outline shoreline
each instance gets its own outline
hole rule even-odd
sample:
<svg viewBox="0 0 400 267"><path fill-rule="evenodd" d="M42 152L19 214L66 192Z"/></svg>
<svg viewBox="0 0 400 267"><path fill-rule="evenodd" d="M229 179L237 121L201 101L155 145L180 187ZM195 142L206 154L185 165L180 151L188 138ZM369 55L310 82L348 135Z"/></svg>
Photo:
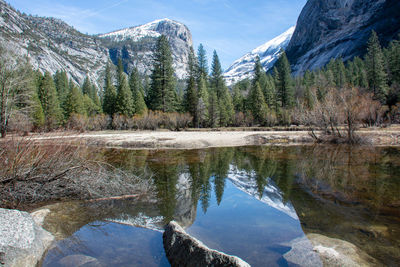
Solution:
<svg viewBox="0 0 400 267"><path fill-rule="evenodd" d="M250 131L245 129L228 130L224 129L212 130L200 130L191 129L184 131L166 131L161 130L155 131L105 131L80 133L72 132L56 132L44 134L32 134L29 138L36 141L52 140L56 139L70 141L81 141L84 145L111 148L146 149L200 149L216 147L230 147L260 145L297 145L314 144L314 141L306 130L288 130L284 131L268 130L261 131L257 130ZM386 128L375 128L361 129L356 133L368 140L369 145L376 146L400 146L400 126L394 126Z"/></svg>

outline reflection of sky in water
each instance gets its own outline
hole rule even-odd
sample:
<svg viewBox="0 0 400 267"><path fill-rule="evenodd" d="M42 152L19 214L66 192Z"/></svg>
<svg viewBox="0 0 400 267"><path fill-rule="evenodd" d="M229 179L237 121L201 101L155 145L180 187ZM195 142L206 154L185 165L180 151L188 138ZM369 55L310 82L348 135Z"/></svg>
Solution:
<svg viewBox="0 0 400 267"><path fill-rule="evenodd" d="M229 254L236 255L247 261L253 266L284 266L287 264L281 256L291 248L283 244L297 237L304 235L299 222L283 212L256 199L250 195L245 193L234 186L231 181L227 180L222 201L219 206L213 193L206 215L198 208L196 220L192 226L187 229L187 232L198 238L204 243L214 249L220 250Z"/></svg>
<svg viewBox="0 0 400 267"><path fill-rule="evenodd" d="M44 261L43 266L79 266L77 260L83 256L69 257L65 257L69 255L84 255L98 259L87 266L170 266L166 258L162 242L162 233L144 228L133 227L114 223L94 222L83 227L72 236L57 243L55 247L48 253ZM85 260L90 260L87 256Z"/></svg>
<svg viewBox="0 0 400 267"><path fill-rule="evenodd" d="M288 264L282 257L282 255L291 249L283 244L303 234L298 220L294 219L289 215L257 199L251 195L252 189L247 188L251 192L239 189L227 178L225 185L223 199L218 206L214 191L211 195L210 204L206 214L198 208L196 220L193 225L186 230L212 248L241 257L254 266L277 265L284 266ZM70 237L57 243L56 247L48 253L43 266L58 266L61 259L68 255L81 254L96 258L101 263L105 266L115 265L120 266L169 266L163 248L161 232L109 222L96 222L84 226ZM279 191L277 187L272 196L276 197ZM275 198L276 205L283 205ZM134 218L130 218L130 221L141 221Z"/></svg>

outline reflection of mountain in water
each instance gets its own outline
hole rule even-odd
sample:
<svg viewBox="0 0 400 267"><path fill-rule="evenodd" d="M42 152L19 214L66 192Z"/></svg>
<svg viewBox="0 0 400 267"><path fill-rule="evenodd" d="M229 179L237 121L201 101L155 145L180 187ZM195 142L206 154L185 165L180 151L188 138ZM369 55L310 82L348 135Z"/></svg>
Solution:
<svg viewBox="0 0 400 267"><path fill-rule="evenodd" d="M255 174L254 172L249 173L245 171L238 170L235 166L231 166L230 170L227 177L238 189L252 196L262 202L273 208L278 210L286 214L296 220L298 220L298 217L294 208L292 204L288 201L284 204L282 193L281 191L271 178L266 179L268 182L263 191L262 197L260 198L256 179L254 178Z"/></svg>
<svg viewBox="0 0 400 267"><path fill-rule="evenodd" d="M184 173L185 174L180 174L175 187L176 189L176 205L173 217L175 221L179 222L180 225L185 228L193 224L196 217L197 206L193 205L191 187L191 180L189 175ZM116 217L104 219L107 221L119 223L138 227L142 227L153 230L162 231L165 223L165 217L161 215L155 216L148 216L145 211L134 215L123 212L116 218Z"/></svg>

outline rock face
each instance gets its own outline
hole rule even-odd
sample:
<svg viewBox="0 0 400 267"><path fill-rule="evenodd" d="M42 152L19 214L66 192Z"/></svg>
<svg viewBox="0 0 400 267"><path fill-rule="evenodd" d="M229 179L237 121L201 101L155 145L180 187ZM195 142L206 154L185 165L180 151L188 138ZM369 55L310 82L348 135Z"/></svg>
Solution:
<svg viewBox="0 0 400 267"><path fill-rule="evenodd" d="M240 266L245 267L250 265L237 257L228 255L218 251L210 249L198 240L188 235L176 222L172 221L166 227L163 236L164 249L165 249L167 257L172 266Z"/></svg>
<svg viewBox="0 0 400 267"><path fill-rule="evenodd" d="M162 35L167 36L170 44L173 58L173 65L177 78L182 79L186 77L190 50L193 45L191 33L185 25L179 22L168 19L162 19L139 26L120 30L105 34L99 35L105 45L109 48L110 56L114 63L117 63L118 58L122 58L125 67L129 72L135 65L140 73L149 75L152 72L150 68L152 64L153 53L156 43L158 37Z"/></svg>
<svg viewBox="0 0 400 267"><path fill-rule="evenodd" d="M38 263L42 256L42 255L50 245L54 239L52 235L36 224L33 218L29 213L16 210L12 210L0 209L0 266L34 266Z"/></svg>
<svg viewBox="0 0 400 267"><path fill-rule="evenodd" d="M257 56L259 57L263 68L267 71L272 67L278 58L280 53L280 49L285 49L288 45L294 31L295 27L293 26L283 33L277 37L256 48L252 51L248 53L234 62L224 73L224 77L227 84L229 86L237 82L253 76L254 64L256 60Z"/></svg>
<svg viewBox="0 0 400 267"><path fill-rule="evenodd" d="M18 55L28 55L30 61L34 68L38 69L42 72L48 71L53 74L58 70L65 70L72 79L77 83L81 83L87 74L99 86L99 78L103 71L108 58L108 50L97 40L92 36L86 35L79 32L59 19L29 16L20 13L7 4L2 0L0 0L0 41L4 46Z"/></svg>
<svg viewBox="0 0 400 267"><path fill-rule="evenodd" d="M140 26L98 36L89 35L81 33L61 20L47 17L40 17L22 14L14 9L4 1L0 0L0 43L8 49L19 55L28 55L30 61L34 68L38 69L42 72L49 71L52 75L58 70L65 70L71 79L81 85L87 73L91 79L100 89L103 85L103 75L107 61L111 60L117 64L118 57L122 57L127 71L131 70L136 65L141 73L149 74L152 64L151 59L155 48L156 38L163 34L167 36L170 42L173 55L173 64L176 69L177 78L184 78L186 74L189 52L192 45L191 33L187 27L181 23L166 19L157 21Z"/></svg>
<svg viewBox="0 0 400 267"><path fill-rule="evenodd" d="M296 29L286 51L288 58L292 65L292 68L295 74L301 74L306 71L321 67L328 63L331 58L336 58L341 57L345 60L351 59L356 56L361 56L365 54L366 50L366 44L372 30L376 31L383 46L391 40L397 37L400 32L400 18L399 14L400 6L400 1L396 0L377 0L373 1L367 0L309 0L303 9L298 19Z"/></svg>

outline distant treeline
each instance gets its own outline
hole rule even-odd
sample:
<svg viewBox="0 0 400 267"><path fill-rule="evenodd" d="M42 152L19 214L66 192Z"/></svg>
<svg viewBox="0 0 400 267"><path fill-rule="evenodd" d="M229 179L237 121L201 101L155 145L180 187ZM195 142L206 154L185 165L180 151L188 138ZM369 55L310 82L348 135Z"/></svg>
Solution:
<svg viewBox="0 0 400 267"><path fill-rule="evenodd" d="M293 78L288 58L283 50L270 75L264 72L259 59L256 60L253 79L247 79L239 82L229 89L224 82L222 68L217 54L214 50L210 73L204 48L200 45L196 55L192 50L189 57L189 68L184 91L176 90L179 83L175 78L170 47L166 36L158 38L151 77L142 77L136 68L127 76L120 59L118 66L108 63L105 71L103 88L98 88L87 77L81 86L77 86L73 81L69 80L65 71L57 71L53 76L48 73L42 74L38 71L33 71L28 62L12 59L1 49L1 67L2 74L1 131L4 136L7 130L53 130L62 127L81 130L124 129L155 129L160 128L179 129L189 127L264 126L299 124L322 127L326 130L349 122L349 111L343 108L350 105L358 115L352 119L354 124L376 125L385 122L400 122L400 41L393 40L386 49L381 48L377 34L372 32L368 45L368 51L364 59L357 57L345 63L340 58L334 59L322 69L307 72L303 75Z"/></svg>

